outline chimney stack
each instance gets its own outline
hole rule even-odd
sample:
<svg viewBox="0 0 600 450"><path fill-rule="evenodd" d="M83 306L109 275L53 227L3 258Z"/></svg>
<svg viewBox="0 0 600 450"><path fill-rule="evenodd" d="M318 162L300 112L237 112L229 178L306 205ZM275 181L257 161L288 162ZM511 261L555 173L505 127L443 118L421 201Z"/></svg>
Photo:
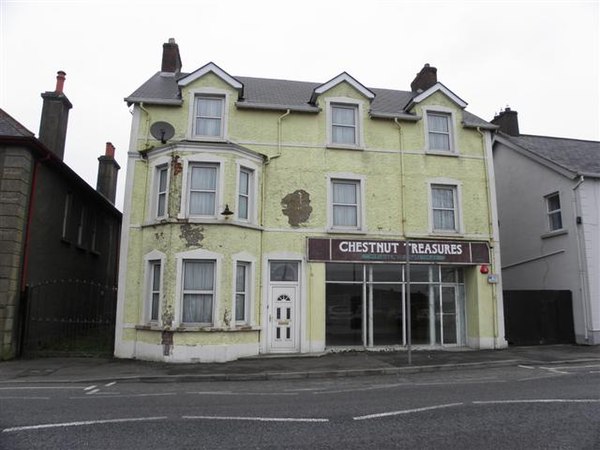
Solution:
<svg viewBox="0 0 600 450"><path fill-rule="evenodd" d="M426 63L419 73L418 72L415 78L411 84L411 90L414 92L425 91L437 83L437 68L433 67Z"/></svg>
<svg viewBox="0 0 600 450"><path fill-rule="evenodd" d="M115 204L117 183L117 178L120 167L114 158L115 148L111 142L106 143L105 155L98 157L99 165L96 190L110 201L113 205Z"/></svg>
<svg viewBox="0 0 600 450"><path fill-rule="evenodd" d="M180 72L182 65L178 46L176 43L174 38L169 38L168 42L163 44L163 50L161 70L163 72L176 74Z"/></svg>
<svg viewBox="0 0 600 450"><path fill-rule="evenodd" d="M499 131L500 131L511 136L515 136L515 137L520 135L518 122L517 111L513 111L510 107L507 106L504 111L502 111L494 117L491 123L499 126Z"/></svg>
<svg viewBox="0 0 600 450"><path fill-rule="evenodd" d="M39 134L39 140L61 160L63 160L68 120L68 115L72 105L63 92L65 77L66 73L62 71L58 71L56 79L56 86L55 91L49 91L42 93L43 103Z"/></svg>

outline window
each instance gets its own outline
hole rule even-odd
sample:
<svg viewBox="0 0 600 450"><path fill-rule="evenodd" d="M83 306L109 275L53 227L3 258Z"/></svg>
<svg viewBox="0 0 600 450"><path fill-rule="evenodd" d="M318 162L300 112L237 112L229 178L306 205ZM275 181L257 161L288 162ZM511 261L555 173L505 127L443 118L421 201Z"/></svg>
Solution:
<svg viewBox="0 0 600 450"><path fill-rule="evenodd" d="M235 321L238 323L248 323L249 305L249 299L250 295L249 288L250 264L245 262L238 262L236 266L236 276L235 299Z"/></svg>
<svg viewBox="0 0 600 450"><path fill-rule="evenodd" d="M431 193L433 220L433 231L458 231L457 220L457 214L456 187L447 185L431 185Z"/></svg>
<svg viewBox="0 0 600 450"><path fill-rule="evenodd" d="M149 320L152 322L158 322L159 318L160 297L161 289L161 261L149 261L149 283L150 287L149 292Z"/></svg>
<svg viewBox="0 0 600 450"><path fill-rule="evenodd" d="M215 261L193 260L183 260L183 296L182 323L193 323L212 324L215 278Z"/></svg>
<svg viewBox="0 0 600 450"><path fill-rule="evenodd" d="M156 172L156 216L158 218L165 217L167 214L167 206L168 178L168 166L163 166L157 167Z"/></svg>
<svg viewBox="0 0 600 450"><path fill-rule="evenodd" d="M331 144L348 145L358 145L357 113L358 109L356 105L342 104L331 104Z"/></svg>
<svg viewBox="0 0 600 450"><path fill-rule="evenodd" d="M561 210L560 200L559 193L554 193L547 196L546 199L549 231L553 231L563 229Z"/></svg>
<svg viewBox="0 0 600 450"><path fill-rule="evenodd" d="M334 228L356 229L360 229L360 182L355 180L332 180L332 224Z"/></svg>
<svg viewBox="0 0 600 450"><path fill-rule="evenodd" d="M428 134L428 146L429 150L440 151L452 151L451 116L449 113L427 112Z"/></svg>
<svg viewBox="0 0 600 450"><path fill-rule="evenodd" d="M197 96L195 99L193 134L199 137L223 137L223 124L224 98L215 96Z"/></svg>
<svg viewBox="0 0 600 450"><path fill-rule="evenodd" d="M216 200L218 177L218 170L219 166L215 164L190 164L189 169L189 180L188 213L192 216L216 216Z"/></svg>
<svg viewBox="0 0 600 450"><path fill-rule="evenodd" d="M246 168L240 168L239 175L238 200L238 218L241 220L249 221L251 217L252 200L253 178L253 171Z"/></svg>
<svg viewBox="0 0 600 450"><path fill-rule="evenodd" d="M80 212L78 225L77 232L77 244L79 247L83 247L84 243L84 238L85 214L85 208L86 207L82 206Z"/></svg>

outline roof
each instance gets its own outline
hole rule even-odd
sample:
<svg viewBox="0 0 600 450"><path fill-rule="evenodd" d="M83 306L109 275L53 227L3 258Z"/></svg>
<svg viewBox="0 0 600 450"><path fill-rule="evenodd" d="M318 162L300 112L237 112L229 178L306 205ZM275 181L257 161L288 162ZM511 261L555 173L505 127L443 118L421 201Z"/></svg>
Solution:
<svg viewBox="0 0 600 450"><path fill-rule="evenodd" d="M0 107L0 136L5 137L17 137L26 138L33 137L35 133L33 133L27 129L15 119L3 110Z"/></svg>
<svg viewBox="0 0 600 450"><path fill-rule="evenodd" d="M55 168L74 183L80 186L91 196L97 198L114 214L121 216L121 212L105 197L97 191L84 180L73 170L52 152L30 131L10 115L0 108L0 144L5 143L27 147L40 157L40 161Z"/></svg>
<svg viewBox="0 0 600 450"><path fill-rule="evenodd" d="M510 136L504 133L499 133L500 137L505 139L511 143L545 160L555 164L564 169L578 175L594 177L600 177L600 142L556 137L529 135Z"/></svg>
<svg viewBox="0 0 600 450"><path fill-rule="evenodd" d="M299 112L320 112L319 108L310 102L314 92L328 83L296 81L239 76L233 77L243 84L243 97L238 100L236 104L239 108L248 108L282 110L288 109ZM175 75L171 73L157 72L129 96L124 99L129 103L144 103L170 105L181 105L182 101L177 81L188 77L189 73L182 73ZM414 115L405 109L420 92L404 91L364 87L375 95L371 105L371 112L374 117L389 118L399 117L405 118L409 115ZM496 129L497 127L482 119L464 110L464 125L468 127L481 127L487 129Z"/></svg>

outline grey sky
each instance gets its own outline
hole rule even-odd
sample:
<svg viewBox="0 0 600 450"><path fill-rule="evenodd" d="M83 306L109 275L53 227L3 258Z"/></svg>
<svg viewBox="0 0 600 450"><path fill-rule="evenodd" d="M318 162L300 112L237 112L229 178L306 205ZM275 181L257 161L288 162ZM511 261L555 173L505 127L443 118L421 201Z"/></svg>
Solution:
<svg viewBox="0 0 600 450"><path fill-rule="evenodd" d="M506 105L518 111L521 133L600 140L599 1L480 1L304 0L297 2L255 0L135 1L22 1L0 0L0 106L37 135L42 103L39 93L54 89L56 71L66 71L65 93L74 105L70 113L65 161L94 187L96 181L97 159L104 151L105 142L111 141L117 149L116 157L121 166L116 206L122 207L131 117L123 99L160 68L162 44L173 36L179 45L185 72L191 72L211 60L232 75L324 82L345 71L368 87L408 90L414 76L426 62L438 68L438 79L468 103L467 110L487 120Z"/></svg>

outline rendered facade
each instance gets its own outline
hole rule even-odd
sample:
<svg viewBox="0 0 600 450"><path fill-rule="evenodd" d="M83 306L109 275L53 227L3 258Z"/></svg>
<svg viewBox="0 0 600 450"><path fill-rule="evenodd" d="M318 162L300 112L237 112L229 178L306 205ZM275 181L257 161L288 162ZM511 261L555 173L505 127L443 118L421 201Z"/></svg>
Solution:
<svg viewBox="0 0 600 450"><path fill-rule="evenodd" d="M172 39L163 46L162 69L124 100L134 106L125 198L115 350L116 357L183 362L226 361L245 356L273 353L317 353L329 350L399 348L407 346L505 348L499 250L491 143L495 126L465 111L466 103L437 80L436 68L424 66L407 91L368 88L345 72L323 83L232 76L212 62L190 73L182 72L178 45Z"/></svg>
<svg viewBox="0 0 600 450"><path fill-rule="evenodd" d="M600 142L520 134L516 111L506 109L492 121L501 127L493 144L503 261L502 271L505 291L568 291L572 300L574 338L578 344L600 345Z"/></svg>

